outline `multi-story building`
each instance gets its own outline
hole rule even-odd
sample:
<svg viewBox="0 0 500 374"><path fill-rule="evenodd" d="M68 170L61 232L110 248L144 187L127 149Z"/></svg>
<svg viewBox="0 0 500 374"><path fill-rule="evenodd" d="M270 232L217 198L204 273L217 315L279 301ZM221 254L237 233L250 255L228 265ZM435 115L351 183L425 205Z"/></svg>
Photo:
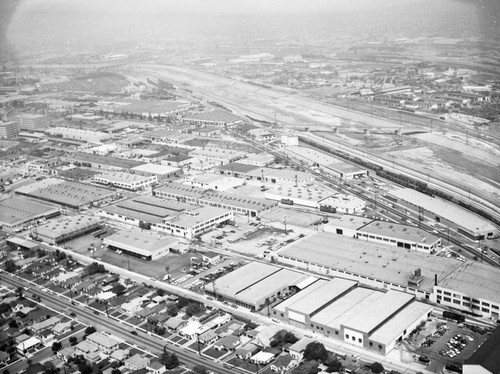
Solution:
<svg viewBox="0 0 500 374"><path fill-rule="evenodd" d="M23 113L13 118L19 123L20 130L35 131L42 131L49 127L50 121L49 117L43 115L35 114Z"/></svg>
<svg viewBox="0 0 500 374"><path fill-rule="evenodd" d="M0 138L4 139L8 139L16 137L18 135L20 128L19 123L15 121L9 121L5 122L0 122Z"/></svg>

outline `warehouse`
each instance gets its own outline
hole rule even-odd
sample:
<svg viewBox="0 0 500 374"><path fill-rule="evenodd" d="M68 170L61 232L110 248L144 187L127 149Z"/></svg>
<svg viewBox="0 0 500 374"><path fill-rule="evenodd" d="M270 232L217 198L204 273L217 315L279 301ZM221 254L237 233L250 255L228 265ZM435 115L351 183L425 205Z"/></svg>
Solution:
<svg viewBox="0 0 500 374"><path fill-rule="evenodd" d="M60 207L24 198L14 196L0 201L0 224L1 228L7 231L18 231L28 227L30 224L39 220L47 219L56 216L60 214Z"/></svg>
<svg viewBox="0 0 500 374"><path fill-rule="evenodd" d="M135 174L131 174L124 172L109 172L93 176L93 182L122 189L133 191L137 191L147 189L159 181L156 175L150 176L146 176Z"/></svg>
<svg viewBox="0 0 500 374"><path fill-rule="evenodd" d="M264 167L265 168L259 168L246 173L245 177L262 182L264 184L276 184L284 186L300 186L305 187L314 184L314 175L304 172L285 169L276 169Z"/></svg>
<svg viewBox="0 0 500 374"><path fill-rule="evenodd" d="M36 237L50 244L57 244L83 235L96 230L100 227L101 223L100 218L80 215L75 216L68 216L56 221L53 221L43 226L39 226L33 234Z"/></svg>
<svg viewBox="0 0 500 374"><path fill-rule="evenodd" d="M53 178L49 178L44 180L28 185L22 187L16 190L16 194L24 195L45 201L58 204L74 209L80 209L88 207L92 205L110 201L114 199L116 195L114 191L104 188L82 183Z"/></svg>
<svg viewBox="0 0 500 374"><path fill-rule="evenodd" d="M165 219L180 216L185 210L194 209L192 205L185 204L170 200L164 200L150 196L141 195L134 197L116 202L116 203L99 208L98 213L101 217L109 218L129 224L138 226L142 228L149 228L157 224L161 224Z"/></svg>
<svg viewBox="0 0 500 374"><path fill-rule="evenodd" d="M211 111L196 113L188 117L182 118L182 122L191 124L202 125L211 125L221 127L232 126L238 123L242 122L241 118L225 110L216 109Z"/></svg>
<svg viewBox="0 0 500 374"><path fill-rule="evenodd" d="M301 273L280 267L258 262L252 262L243 266L205 286L205 292L218 298L256 311L260 310L282 298L308 276Z"/></svg>
<svg viewBox="0 0 500 374"><path fill-rule="evenodd" d="M391 290L387 292L383 292L357 286L357 282L335 277L332 281L320 279L274 307L272 312L274 317L284 320L298 327L312 330L328 337L338 339L385 355L394 348L395 343L408 335L421 321L426 321L433 307L413 301L414 296L410 294Z"/></svg>
<svg viewBox="0 0 500 374"><path fill-rule="evenodd" d="M319 208L320 202L332 195L332 191L327 191L323 189L315 187L308 187L284 186L278 185L276 186L272 186L265 191L265 198L270 200L281 201L286 201L287 204L299 205L314 208Z"/></svg>
<svg viewBox="0 0 500 374"><path fill-rule="evenodd" d="M437 197L432 197L409 188L402 188L390 192L391 196L396 199L398 203L408 207L410 209L420 213L423 217L447 226L455 230L459 233L473 240L482 240L493 237L498 234L497 228L487 220L475 214L452 203Z"/></svg>
<svg viewBox="0 0 500 374"><path fill-rule="evenodd" d="M441 238L418 227L376 220L369 220L354 216L345 215L340 217L332 217L329 221L329 223L324 225L324 231L355 238L366 241L395 246L401 248L414 250L431 254L435 252L441 245ZM358 222L357 227L352 227L353 222Z"/></svg>
<svg viewBox="0 0 500 374"><path fill-rule="evenodd" d="M68 162L75 164L77 166L91 167L99 169L108 170L120 171L121 170L128 170L141 165L146 164L143 162L113 157L81 152L73 152L66 156Z"/></svg>
<svg viewBox="0 0 500 374"><path fill-rule="evenodd" d="M228 164L219 166L217 169L217 173L234 177L238 177L245 178L248 172L258 169L258 167L254 165L237 162L233 162Z"/></svg>
<svg viewBox="0 0 500 374"><path fill-rule="evenodd" d="M496 320L500 309L500 290L496 282L490 280L500 278L500 269L476 262L463 262L443 257L432 256L426 253L412 250L403 250L397 247L377 244L327 233L317 233L300 240L285 248L277 254L277 260L281 263L312 271L322 275L343 277L371 287L408 292L420 299L427 299L433 302L468 312L472 312Z"/></svg>
<svg viewBox="0 0 500 374"><path fill-rule="evenodd" d="M429 299L432 293L436 275L439 282L445 278L453 271L464 263L443 257L438 257L412 250L403 250L397 247L349 238L329 233L320 232L301 239L280 251L277 255L278 262L307 269L324 275L337 276L354 280L366 285L378 288L393 289L411 293L422 299ZM420 268L420 276L415 280L415 273Z"/></svg>
<svg viewBox="0 0 500 374"><path fill-rule="evenodd" d="M180 236L190 239L194 239L207 232L211 231L219 225L229 221L233 221L234 217L232 212L225 209L216 207L205 206L203 207L198 207L171 218L166 218L163 223L158 223L151 228L165 232L174 236Z"/></svg>
<svg viewBox="0 0 500 374"><path fill-rule="evenodd" d="M171 247L178 243L178 239L172 237L164 236L149 231L137 229L125 229L105 238L103 242L109 249L116 251L120 251L127 255L153 261L162 257L169 253Z"/></svg>
<svg viewBox="0 0 500 374"><path fill-rule="evenodd" d="M231 211L236 214L247 215L254 217L260 213L276 207L278 203L263 199L253 198L246 196L243 197L238 195L217 191L209 190L199 187L185 185L177 183L170 183L154 190L153 195L158 197L170 199L203 206L210 206L223 208Z"/></svg>
<svg viewBox="0 0 500 374"><path fill-rule="evenodd" d="M181 172L179 168L172 167L165 165L152 164L148 163L143 165L138 166L131 169L131 173L144 176L157 176L158 180L162 180L172 178L176 178L180 176Z"/></svg>
<svg viewBox="0 0 500 374"><path fill-rule="evenodd" d="M359 198L355 196L336 193L335 194L326 198L322 200L318 203L320 210L325 211L349 214L362 213L366 208L366 201Z"/></svg>

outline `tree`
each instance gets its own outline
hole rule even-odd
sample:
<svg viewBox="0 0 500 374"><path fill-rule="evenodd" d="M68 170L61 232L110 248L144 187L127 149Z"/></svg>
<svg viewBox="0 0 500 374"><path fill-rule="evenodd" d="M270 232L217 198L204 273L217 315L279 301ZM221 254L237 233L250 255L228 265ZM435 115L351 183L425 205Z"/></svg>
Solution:
<svg viewBox="0 0 500 374"><path fill-rule="evenodd" d="M286 343L294 344L295 343L299 340L298 339L292 332L286 331L283 337L283 342Z"/></svg>
<svg viewBox="0 0 500 374"><path fill-rule="evenodd" d="M0 314L2 314L10 312L12 309L11 305L7 303L1 303L0 306Z"/></svg>
<svg viewBox="0 0 500 374"><path fill-rule="evenodd" d="M62 347L62 344L58 341L56 341L52 344L51 349L54 353L55 353L59 351Z"/></svg>
<svg viewBox="0 0 500 374"><path fill-rule="evenodd" d="M200 365L195 365L197 366L193 367L192 371L197 374L208 374L209 372L204 366Z"/></svg>
<svg viewBox="0 0 500 374"><path fill-rule="evenodd" d="M112 370L111 373L112 374L121 374L121 371L118 369L116 368Z"/></svg>
<svg viewBox="0 0 500 374"><path fill-rule="evenodd" d="M118 283L113 286L111 291L117 295L121 295L126 289L126 287L120 283Z"/></svg>
<svg viewBox="0 0 500 374"><path fill-rule="evenodd" d="M93 326L88 326L85 330L85 335L89 335L95 332L96 332L96 328Z"/></svg>
<svg viewBox="0 0 500 374"><path fill-rule="evenodd" d="M173 353L168 355L165 357L164 364L167 370L170 370L175 368L179 365L179 361L175 353Z"/></svg>
<svg viewBox="0 0 500 374"><path fill-rule="evenodd" d="M328 359L328 353L326 349L322 343L318 342L310 342L306 347L304 353L304 359L309 361L310 360L314 360L318 361L323 362Z"/></svg>
<svg viewBox="0 0 500 374"><path fill-rule="evenodd" d="M17 321L15 319L11 319L8 324L9 326L9 327L13 328L17 328L18 326Z"/></svg>
<svg viewBox="0 0 500 374"><path fill-rule="evenodd" d="M71 345L72 346L76 345L78 342L78 338L75 336L73 336L69 338L69 341Z"/></svg>
<svg viewBox="0 0 500 374"><path fill-rule="evenodd" d="M331 373L336 372L340 372L340 371L342 368L342 363L338 360L334 359L336 360L331 360L328 364L328 366L326 370L326 372Z"/></svg>
<svg viewBox="0 0 500 374"><path fill-rule="evenodd" d="M186 310L186 314L190 317L199 313L203 310L201 304L196 302L191 302L187 305Z"/></svg>
<svg viewBox="0 0 500 374"><path fill-rule="evenodd" d="M58 370L52 362L47 362L43 364L44 372L42 373L47 374L58 374Z"/></svg>
<svg viewBox="0 0 500 374"><path fill-rule="evenodd" d="M167 314L172 317L176 316L178 314L179 310L179 309L175 304L167 309Z"/></svg>
<svg viewBox="0 0 500 374"><path fill-rule="evenodd" d="M165 291L162 289L157 289L157 295L161 297L163 297L165 295Z"/></svg>
<svg viewBox="0 0 500 374"><path fill-rule="evenodd" d="M22 287L18 287L16 290L16 294L19 299L23 299L23 293L24 289Z"/></svg>
<svg viewBox="0 0 500 374"><path fill-rule="evenodd" d="M4 266L5 264L5 270L10 273L12 273L16 271L17 270L17 266L16 266L14 261L9 259L10 260L6 260Z"/></svg>
<svg viewBox="0 0 500 374"><path fill-rule="evenodd" d="M370 370L371 368L372 373L377 374L381 373L385 370L382 364L378 362L375 362L370 365Z"/></svg>

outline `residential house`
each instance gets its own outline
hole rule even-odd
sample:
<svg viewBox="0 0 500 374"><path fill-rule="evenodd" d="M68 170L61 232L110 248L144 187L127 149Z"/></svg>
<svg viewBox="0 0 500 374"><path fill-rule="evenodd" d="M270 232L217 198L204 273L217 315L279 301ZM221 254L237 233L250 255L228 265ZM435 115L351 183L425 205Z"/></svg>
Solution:
<svg viewBox="0 0 500 374"><path fill-rule="evenodd" d="M95 363L100 360L99 350L98 346L87 340L79 342L74 348L75 348L75 354L78 355L83 355L86 359L92 363Z"/></svg>
<svg viewBox="0 0 500 374"><path fill-rule="evenodd" d="M35 334L37 334L42 331L46 329L50 329L60 322L60 319L57 317L51 317L49 318L44 320L40 322L33 323L30 328L31 331Z"/></svg>
<svg viewBox="0 0 500 374"><path fill-rule="evenodd" d="M171 317L170 320L169 318L165 324L166 327L171 330L176 332L180 330L186 326L187 324L187 322L179 317L175 316L177 317Z"/></svg>
<svg viewBox="0 0 500 374"><path fill-rule="evenodd" d="M273 360L276 356L272 353L263 351L261 351L255 354L256 355L251 356L250 361L254 363L262 365L266 365L273 361Z"/></svg>
<svg viewBox="0 0 500 374"><path fill-rule="evenodd" d="M131 357L127 358L124 362L125 367L130 370L139 370L145 368L150 363L150 359L148 357L138 354L136 354Z"/></svg>
<svg viewBox="0 0 500 374"><path fill-rule="evenodd" d="M10 359L10 355L6 352L4 351L0 351L0 365L6 365Z"/></svg>
<svg viewBox="0 0 500 374"><path fill-rule="evenodd" d="M67 362L69 358L74 356L75 354L75 347L71 346L70 346L62 349L57 352L57 356L66 362Z"/></svg>
<svg viewBox="0 0 500 374"><path fill-rule="evenodd" d="M255 339L257 344L263 347L268 347L273 339L281 329L280 327L273 325L268 325L270 326L266 326L256 335Z"/></svg>
<svg viewBox="0 0 500 374"><path fill-rule="evenodd" d="M214 344L214 348L217 350L224 350L228 351L233 352L240 343L240 338L233 335L229 335L224 337L218 341Z"/></svg>
<svg viewBox="0 0 500 374"><path fill-rule="evenodd" d="M16 349L19 354L27 357L31 356L34 351L35 350L41 346L42 344L41 340L36 337L31 337L23 341L16 346Z"/></svg>
<svg viewBox="0 0 500 374"><path fill-rule="evenodd" d="M271 370L278 373L284 373L289 371L297 366L298 366L298 361L294 359L291 355L286 353L281 353L277 358L271 365Z"/></svg>
<svg viewBox="0 0 500 374"><path fill-rule="evenodd" d="M253 356L253 355L259 351L259 347L253 343L250 342L235 350L235 356L243 360L246 360Z"/></svg>
<svg viewBox="0 0 500 374"><path fill-rule="evenodd" d="M152 374L162 374L166 372L166 370L165 365L161 363L157 360L151 360L151 361L146 367L147 370Z"/></svg>
<svg viewBox="0 0 500 374"><path fill-rule="evenodd" d="M104 334L100 332L95 332L87 336L86 341L90 342L94 344L98 347L99 351L107 355L111 354L111 353L119 348L119 342L111 337Z"/></svg>
<svg viewBox="0 0 500 374"><path fill-rule="evenodd" d="M44 345L48 345L53 341L55 336L53 332L50 328L48 328L41 331L37 334L38 336L41 340Z"/></svg>
<svg viewBox="0 0 500 374"><path fill-rule="evenodd" d="M122 362L129 357L130 354L130 350L127 350L119 349L114 351L113 351L110 356L109 356L111 360L115 361Z"/></svg>
<svg viewBox="0 0 500 374"><path fill-rule="evenodd" d="M72 323L69 321L65 322L61 322L55 325L52 329L53 333L54 331L55 336L60 336L70 331L71 331Z"/></svg>
<svg viewBox="0 0 500 374"><path fill-rule="evenodd" d="M203 333L199 335L198 340L203 344L211 344L218 340L219 339L218 335L213 331L215 330L208 330Z"/></svg>
<svg viewBox="0 0 500 374"><path fill-rule="evenodd" d="M314 339L310 338L304 337L289 347L289 352L290 354L295 360L300 361L302 360L305 349L308 344L315 341Z"/></svg>

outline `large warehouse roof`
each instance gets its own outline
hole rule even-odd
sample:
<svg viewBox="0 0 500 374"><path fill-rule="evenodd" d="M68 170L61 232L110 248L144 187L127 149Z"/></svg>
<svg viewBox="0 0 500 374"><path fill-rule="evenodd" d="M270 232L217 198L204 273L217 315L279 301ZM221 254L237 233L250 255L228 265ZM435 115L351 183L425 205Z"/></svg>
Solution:
<svg viewBox="0 0 500 374"><path fill-rule="evenodd" d="M423 315L432 311L432 306L418 302L413 302L393 317L391 318L373 333L369 338L380 343L387 345L397 339L401 333L403 331L420 319Z"/></svg>
<svg viewBox="0 0 500 374"><path fill-rule="evenodd" d="M202 206L194 209L188 212L186 212L171 219L165 220L170 224L185 228L191 228L201 223L209 221L229 212L227 209L209 206Z"/></svg>
<svg viewBox="0 0 500 374"><path fill-rule="evenodd" d="M135 167L130 170L138 172L144 172L159 175L169 175L180 171L180 169L178 168L168 166L164 165L154 164L149 163L141 165Z"/></svg>
<svg viewBox="0 0 500 374"><path fill-rule="evenodd" d="M279 257L284 256L340 270L373 279L381 280L407 286L409 277L419 267L424 277L419 289L431 292L434 284L434 275L437 274L439 282L461 266L461 262L443 257L437 257L424 253L381 244L354 239L327 233L316 233L298 241L278 253Z"/></svg>
<svg viewBox="0 0 500 374"><path fill-rule="evenodd" d="M100 223L100 219L96 217L87 216L81 215L75 216L68 216L62 219L56 221L52 221L43 226L37 227L37 231L39 235L51 238L57 238L61 236L68 235L91 226L96 225Z"/></svg>
<svg viewBox="0 0 500 374"><path fill-rule="evenodd" d="M391 317L412 300L414 299L414 296L410 294L392 290L385 293L367 308L363 308L360 312L350 317L344 324L346 326L368 334L370 335L373 331L387 319Z"/></svg>
<svg viewBox="0 0 500 374"><path fill-rule="evenodd" d="M107 156L103 156L95 154L80 152L75 152L70 155L71 158L77 161L107 165L121 168L128 169L144 164L144 162L140 162L133 160L124 159L120 158Z"/></svg>
<svg viewBox="0 0 500 374"><path fill-rule="evenodd" d="M390 192L391 195L399 199L401 199L423 208L428 211L433 212L437 215L457 224L462 227L474 232L490 231L495 232L496 228L488 221L475 214L452 203L446 201L437 197L432 197L409 188L402 188Z"/></svg>
<svg viewBox="0 0 500 374"><path fill-rule="evenodd" d="M431 244L439 240L439 237L420 228L413 226L375 220L360 228L358 231L371 234L387 236L388 237L399 238L418 243Z"/></svg>
<svg viewBox="0 0 500 374"><path fill-rule="evenodd" d="M106 245L110 245L142 255L148 256L160 250L167 248L178 241L176 238L160 235L156 232L152 232L147 230L133 229L126 229L117 232L103 240Z"/></svg>
<svg viewBox="0 0 500 374"><path fill-rule="evenodd" d="M241 120L241 118L235 115L230 112L223 110L216 109L211 111L196 113L190 116L182 119L189 121L193 120L196 121L218 122L225 123L231 123L236 122Z"/></svg>
<svg viewBox="0 0 500 374"><path fill-rule="evenodd" d="M343 294L357 285L357 282L340 278L335 278L331 281L319 280L310 286L281 303L275 309L285 311L285 307L302 314L310 316L323 307L336 299Z"/></svg>
<svg viewBox="0 0 500 374"><path fill-rule="evenodd" d="M95 201L98 201L110 198L116 194L114 191L104 188L82 183L62 180L60 179L51 178L19 189L15 192L47 201L69 206L76 207L89 204Z"/></svg>
<svg viewBox="0 0 500 374"><path fill-rule="evenodd" d="M15 225L53 213L58 211L59 207L54 206L30 200L31 199L16 197L14 196L0 201L0 224Z"/></svg>

